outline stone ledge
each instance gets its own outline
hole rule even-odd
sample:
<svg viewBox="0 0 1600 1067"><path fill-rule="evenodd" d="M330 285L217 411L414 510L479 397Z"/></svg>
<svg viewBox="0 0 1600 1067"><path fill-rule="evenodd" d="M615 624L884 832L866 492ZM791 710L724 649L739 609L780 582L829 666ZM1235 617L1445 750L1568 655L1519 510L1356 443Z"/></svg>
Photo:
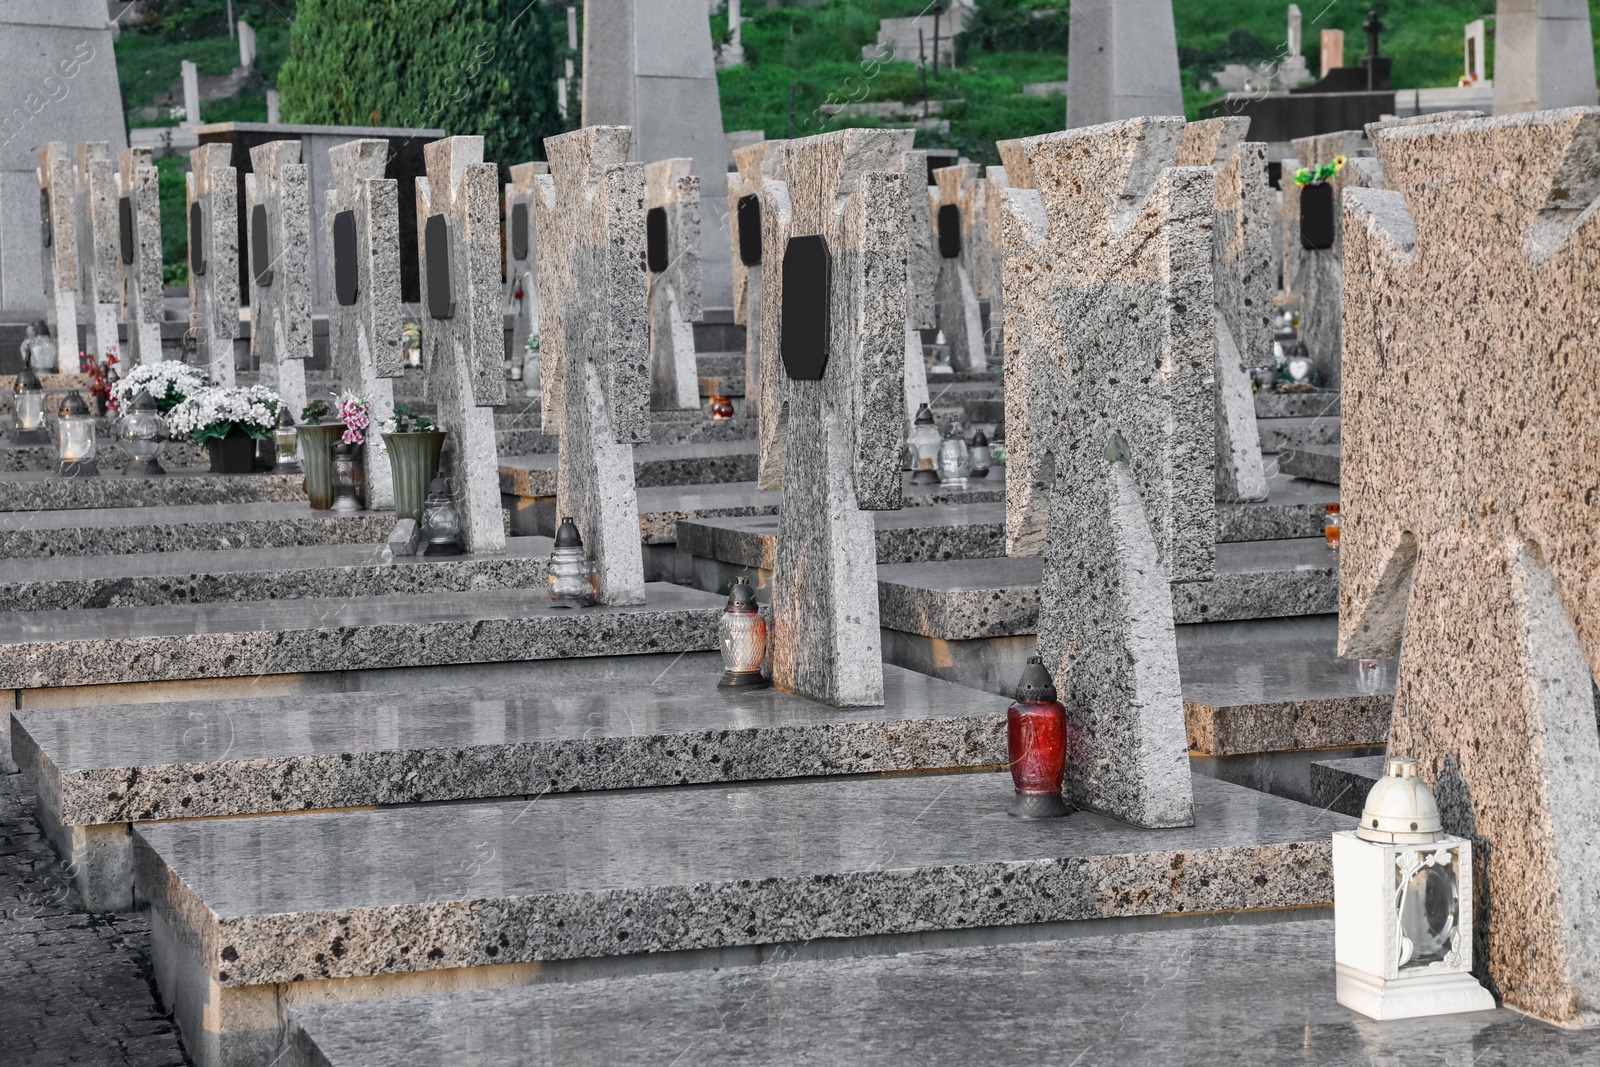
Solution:
<svg viewBox="0 0 1600 1067"><path fill-rule="evenodd" d="M61 510L221 504L284 503L304 501L303 475L256 474L244 475L214 475L205 470L169 467L167 475L153 478L124 477L119 470L104 469L99 476L88 478L61 478L52 471L25 471L0 474L0 512L23 512Z"/></svg>
<svg viewBox="0 0 1600 1067"><path fill-rule="evenodd" d="M1369 791L1383 773L1385 756L1371 756L1346 759L1314 761L1310 767L1310 781L1313 798L1318 805L1351 817L1359 817Z"/></svg>
<svg viewBox="0 0 1600 1067"><path fill-rule="evenodd" d="M1338 445L1303 445L1278 453L1279 471L1300 478L1335 485L1340 483L1340 464L1341 450Z"/></svg>
<svg viewBox="0 0 1600 1067"><path fill-rule="evenodd" d="M206 504L0 513L0 558L109 555L323 545L382 544L395 523L393 512L360 512L345 514L313 510L304 503L258 503L223 506Z"/></svg>

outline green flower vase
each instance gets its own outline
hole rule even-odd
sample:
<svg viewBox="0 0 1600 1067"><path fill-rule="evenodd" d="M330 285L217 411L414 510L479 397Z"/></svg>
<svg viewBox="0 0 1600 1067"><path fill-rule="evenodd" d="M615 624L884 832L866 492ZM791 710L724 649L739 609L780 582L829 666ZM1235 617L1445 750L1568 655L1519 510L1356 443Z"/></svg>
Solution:
<svg viewBox="0 0 1600 1067"><path fill-rule="evenodd" d="M304 484L312 509L329 510L333 502L333 478L332 447L344 434L343 423L318 423L298 426L299 447L305 473Z"/></svg>
<svg viewBox="0 0 1600 1067"><path fill-rule="evenodd" d="M383 435L390 461L397 520L408 518L420 521L429 484L437 476L442 449L446 435L445 430L407 433L387 433Z"/></svg>

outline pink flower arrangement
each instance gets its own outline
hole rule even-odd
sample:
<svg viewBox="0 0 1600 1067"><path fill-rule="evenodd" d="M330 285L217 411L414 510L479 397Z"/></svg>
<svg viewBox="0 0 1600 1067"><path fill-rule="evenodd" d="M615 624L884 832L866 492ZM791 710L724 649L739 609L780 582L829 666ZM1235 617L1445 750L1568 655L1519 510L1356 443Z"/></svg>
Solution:
<svg viewBox="0 0 1600 1067"><path fill-rule="evenodd" d="M363 444L365 439L364 433L369 424L369 404L367 400L353 393L346 391L336 396L336 418L346 426L342 438L343 442L355 445Z"/></svg>

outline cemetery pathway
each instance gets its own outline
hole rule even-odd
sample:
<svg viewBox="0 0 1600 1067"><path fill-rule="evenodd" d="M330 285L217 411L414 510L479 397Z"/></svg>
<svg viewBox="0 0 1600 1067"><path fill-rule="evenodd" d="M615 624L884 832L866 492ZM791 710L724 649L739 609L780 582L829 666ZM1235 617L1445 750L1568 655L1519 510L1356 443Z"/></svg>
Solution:
<svg viewBox="0 0 1600 1067"><path fill-rule="evenodd" d="M150 929L147 913L92 915L82 909L66 873L34 819L34 799L22 774L0 775L0 1060L29 1067L99 1064L135 1067L175 1067L187 1063L173 1023L157 1004L149 981Z"/></svg>

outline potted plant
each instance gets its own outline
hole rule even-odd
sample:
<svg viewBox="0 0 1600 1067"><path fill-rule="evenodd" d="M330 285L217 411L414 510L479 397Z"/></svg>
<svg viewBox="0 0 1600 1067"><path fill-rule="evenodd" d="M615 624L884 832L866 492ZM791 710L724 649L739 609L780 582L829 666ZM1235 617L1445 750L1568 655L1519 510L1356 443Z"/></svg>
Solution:
<svg viewBox="0 0 1600 1067"><path fill-rule="evenodd" d="M164 414L171 410L193 393L206 385L206 379L197 369L179 360L164 360L159 362L138 364L109 386L109 405L119 410L127 410L132 401L142 391L148 391L158 411Z"/></svg>
<svg viewBox="0 0 1600 1067"><path fill-rule="evenodd" d="M275 425L279 398L271 389L258 385L245 388L206 386L199 388L170 410L166 416L169 433L174 437L185 437L207 446L211 459L211 469L214 473L235 474L250 473L253 469L257 441L269 437Z"/></svg>
<svg viewBox="0 0 1600 1067"><path fill-rule="evenodd" d="M379 449L390 458L397 519L412 518L420 521L429 484L437 475L446 432L436 427L428 417L413 414L406 405L396 405L392 416L381 424L383 440Z"/></svg>
<svg viewBox="0 0 1600 1067"><path fill-rule="evenodd" d="M370 421L370 404L366 399L349 391L344 391L334 396L336 422L344 428L341 435L334 445L335 510L340 510L338 504L340 472L339 454L341 445L345 446L351 458L349 473L353 495L365 506L365 492L364 448Z"/></svg>
<svg viewBox="0 0 1600 1067"><path fill-rule="evenodd" d="M312 509L324 510L331 508L334 495L333 486L332 446L343 433L343 425L334 421L323 422L331 413L326 401L314 400L304 406L297 430L305 475L304 484Z"/></svg>

